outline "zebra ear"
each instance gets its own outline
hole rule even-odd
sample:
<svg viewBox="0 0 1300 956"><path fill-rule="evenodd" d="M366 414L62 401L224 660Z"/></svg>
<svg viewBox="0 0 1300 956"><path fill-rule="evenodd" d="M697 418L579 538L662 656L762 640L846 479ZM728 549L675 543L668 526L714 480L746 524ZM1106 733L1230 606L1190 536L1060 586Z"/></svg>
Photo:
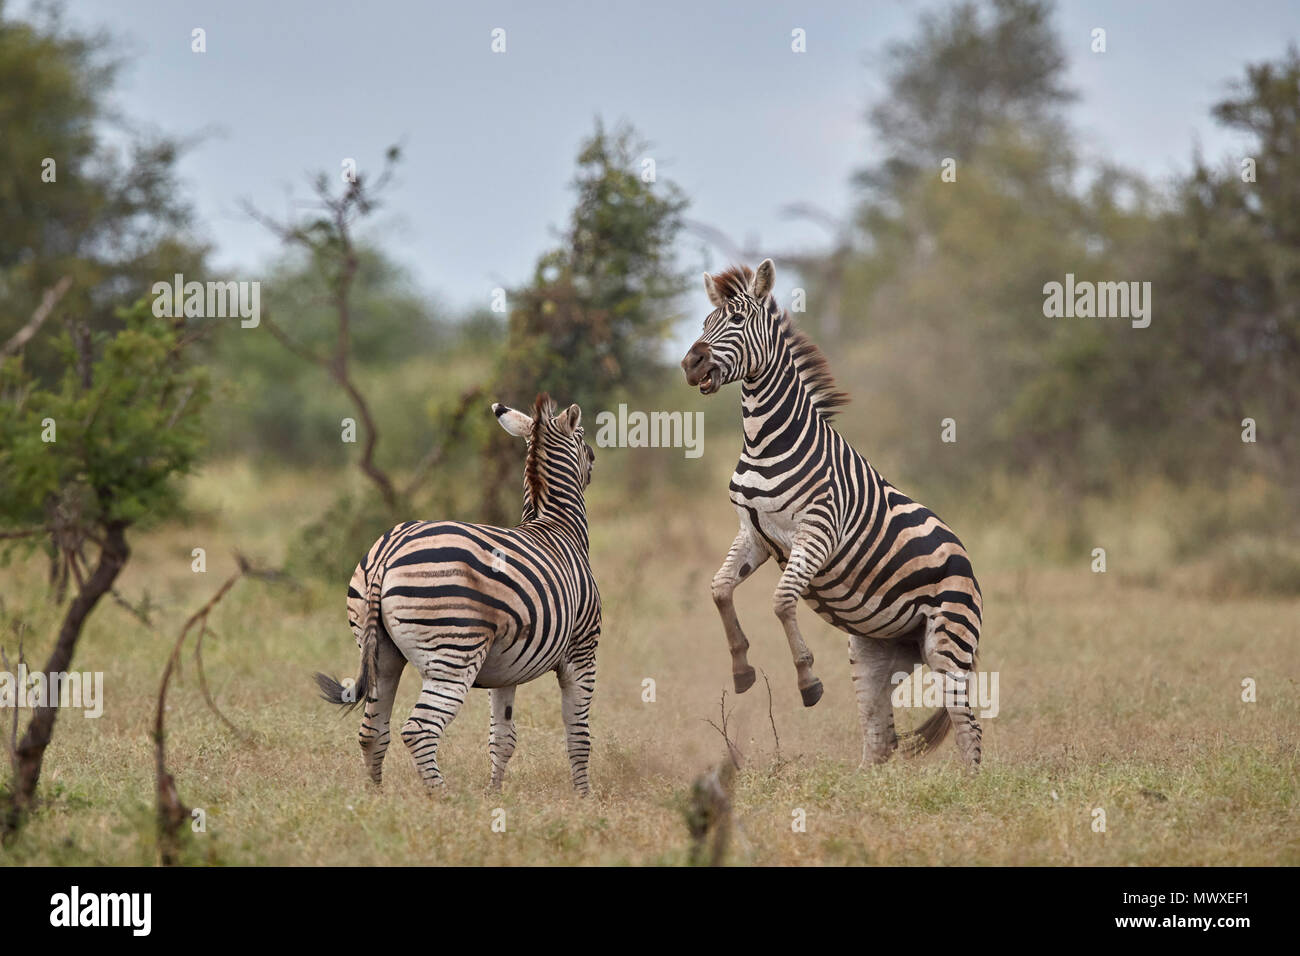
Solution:
<svg viewBox="0 0 1300 956"><path fill-rule="evenodd" d="M503 428L510 434L516 437L527 438L531 435L534 425L533 419L524 413L499 403L493 403L492 411Z"/></svg>
<svg viewBox="0 0 1300 956"><path fill-rule="evenodd" d="M716 308L721 308L723 304L723 300L717 291L712 275L707 272L703 274L705 289L710 302Z"/></svg>
<svg viewBox="0 0 1300 956"><path fill-rule="evenodd" d="M581 408L576 404L572 404L567 410L562 419L569 434L573 434L579 426L581 422Z"/></svg>
<svg viewBox="0 0 1300 956"><path fill-rule="evenodd" d="M766 258L758 267L750 284L750 295L754 298L763 301L772 290L774 283L774 263L770 258Z"/></svg>

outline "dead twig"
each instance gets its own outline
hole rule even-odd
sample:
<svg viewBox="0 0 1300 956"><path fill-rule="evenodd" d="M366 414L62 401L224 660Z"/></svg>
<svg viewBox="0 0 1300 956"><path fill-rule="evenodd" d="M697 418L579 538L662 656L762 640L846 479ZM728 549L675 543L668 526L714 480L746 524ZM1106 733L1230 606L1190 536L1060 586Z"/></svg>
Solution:
<svg viewBox="0 0 1300 956"><path fill-rule="evenodd" d="M784 762L782 757L779 738L773 712L773 697L769 679L764 669L762 673L766 685L768 697L768 709L769 719L774 737L776 752L776 760L779 767Z"/></svg>
<svg viewBox="0 0 1300 956"><path fill-rule="evenodd" d="M728 754L735 769L740 769L743 757L738 747L731 739L728 732L729 715L726 706L726 691L723 690L720 700L720 716L721 726L710 719L705 718L706 722L721 734L728 748Z"/></svg>
<svg viewBox="0 0 1300 956"><path fill-rule="evenodd" d="M243 555L236 553L237 571L227 579L210 599L186 621L171 651L161 679L157 700L154 725L158 842L160 864L166 866L175 865L179 855L179 837L184 821L190 817L190 810L181 802L173 776L166 770L165 749L165 724L166 696L173 672L179 669L183 644L188 635L197 628L199 633L195 643L195 653L201 689L208 706L233 731L240 733L239 728L225 716L217 706L209 690L202 664L201 647L203 638L208 631L208 619L213 610L240 579L246 576L266 579L275 573L254 569Z"/></svg>

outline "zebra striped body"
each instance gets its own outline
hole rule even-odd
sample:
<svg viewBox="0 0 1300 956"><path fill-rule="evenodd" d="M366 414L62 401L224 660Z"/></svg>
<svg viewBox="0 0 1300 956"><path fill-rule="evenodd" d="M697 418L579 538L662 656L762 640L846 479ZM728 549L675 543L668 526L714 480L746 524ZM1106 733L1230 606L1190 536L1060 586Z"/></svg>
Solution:
<svg viewBox="0 0 1300 956"><path fill-rule="evenodd" d="M880 762L897 747L890 696L892 675L922 661L947 678L950 705L924 724L908 745L914 750L935 744L955 726L959 749L970 766L979 765L982 733L967 700L965 684L975 669L983 601L967 554L955 534L935 514L892 487L832 426L833 409L847 400L835 387L820 351L791 325L770 294L774 267L767 259L756 272L746 268L706 277L706 288L715 307L700 338L682 362L688 382L710 395L727 382L741 380L744 447L730 485L730 497L740 519L740 530L712 586L731 649L736 690L741 693L753 684L754 673L747 660L747 643L734 612L732 590L771 556L782 568L773 606L787 633L805 706L813 706L823 695L795 617L798 600L805 599L821 617L847 633L864 739L864 762Z"/></svg>
<svg viewBox="0 0 1300 956"><path fill-rule="evenodd" d="M351 704L365 694L366 708L359 739L372 780L379 782L389 739L389 721L399 679L408 661L421 676L424 690L401 733L427 785L443 780L437 762L438 742L472 687L492 688L490 749L493 786L499 786L515 744L513 701L516 686L554 671L560 682L573 781L580 793L588 792L588 715L595 674L595 652L600 630L600 598L589 564L587 524L582 492L590 478L594 454L584 440L577 405L556 418L548 398L540 395L531 417L497 404L493 409L506 430L529 439L524 521L512 530L452 521L409 521L392 528L376 541L356 568L348 590L348 618L363 656L355 695L327 677L317 679L328 701Z"/></svg>

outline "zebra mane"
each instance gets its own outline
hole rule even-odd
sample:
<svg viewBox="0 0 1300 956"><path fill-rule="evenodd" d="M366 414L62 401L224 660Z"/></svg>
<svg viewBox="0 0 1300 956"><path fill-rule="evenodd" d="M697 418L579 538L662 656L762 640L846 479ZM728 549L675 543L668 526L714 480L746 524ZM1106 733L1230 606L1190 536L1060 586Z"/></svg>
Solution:
<svg viewBox="0 0 1300 956"><path fill-rule="evenodd" d="M714 287L723 300L729 299L739 295L748 295L755 270L746 265L733 265L722 272L713 276Z"/></svg>
<svg viewBox="0 0 1300 956"><path fill-rule="evenodd" d="M525 481L534 513L538 515L542 513L546 485L543 469L543 463L545 456L546 432L550 427L557 410L556 404L546 392L537 394L533 410L534 427L529 442L525 468Z"/></svg>
<svg viewBox="0 0 1300 956"><path fill-rule="evenodd" d="M849 403L849 395L838 388L825 354L803 331L795 327L788 311L783 311L780 319L781 327L790 342L792 360L798 375L810 395L813 407L820 412L824 420L832 420L838 408Z"/></svg>
<svg viewBox="0 0 1300 956"><path fill-rule="evenodd" d="M796 328L788 311L781 311L779 318L780 328L789 340L793 363L800 378L810 395L813 407L827 420L832 419L839 407L849 403L849 395L838 388L824 353L804 332ZM725 300L740 295L748 296L755 270L746 265L734 265L712 277L716 292ZM774 297L769 294L766 303L762 303L770 315L778 310Z"/></svg>

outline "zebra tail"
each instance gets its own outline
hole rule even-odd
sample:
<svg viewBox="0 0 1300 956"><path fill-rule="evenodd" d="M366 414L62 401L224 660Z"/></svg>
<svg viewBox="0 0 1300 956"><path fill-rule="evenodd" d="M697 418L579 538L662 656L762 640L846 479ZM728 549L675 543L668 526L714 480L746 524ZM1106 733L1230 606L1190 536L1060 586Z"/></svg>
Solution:
<svg viewBox="0 0 1300 956"><path fill-rule="evenodd" d="M946 737L952 726L952 721L946 709L940 709L920 725L916 730L906 733L900 738L899 747L906 757L916 757L932 752Z"/></svg>
<svg viewBox="0 0 1300 956"><path fill-rule="evenodd" d="M319 672L314 675L321 697L328 702L344 707L346 712L350 712L366 700L370 684L377 669L377 652L380 622L380 584L378 574L368 590L366 614L363 627L360 651L360 667L358 676L353 686L347 689L335 678Z"/></svg>

